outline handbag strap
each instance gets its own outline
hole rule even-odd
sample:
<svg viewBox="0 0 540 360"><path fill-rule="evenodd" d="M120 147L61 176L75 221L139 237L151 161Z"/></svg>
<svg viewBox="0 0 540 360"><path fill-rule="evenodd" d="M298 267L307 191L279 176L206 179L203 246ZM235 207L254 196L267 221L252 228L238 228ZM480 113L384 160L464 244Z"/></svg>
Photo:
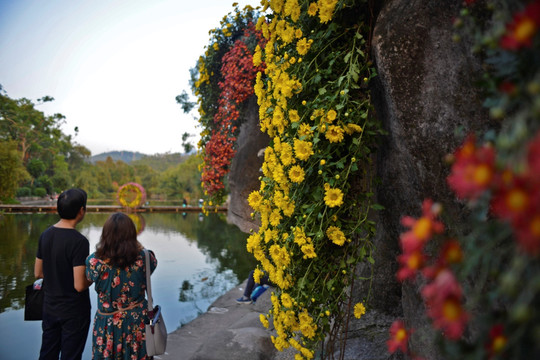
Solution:
<svg viewBox="0 0 540 360"><path fill-rule="evenodd" d="M146 285L148 308L148 310L151 311L153 310L153 302L151 286L151 270L150 265L149 252L147 249L143 249L145 254L145 259Z"/></svg>

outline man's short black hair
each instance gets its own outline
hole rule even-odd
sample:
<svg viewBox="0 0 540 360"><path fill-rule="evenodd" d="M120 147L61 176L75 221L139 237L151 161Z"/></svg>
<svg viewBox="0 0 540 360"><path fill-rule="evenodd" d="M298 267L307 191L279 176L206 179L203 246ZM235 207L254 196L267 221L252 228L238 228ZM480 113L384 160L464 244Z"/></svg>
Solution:
<svg viewBox="0 0 540 360"><path fill-rule="evenodd" d="M73 188L62 192L58 198L57 205L57 211L61 218L69 220L75 219L82 206L86 210L87 197L87 193L83 190L79 188Z"/></svg>

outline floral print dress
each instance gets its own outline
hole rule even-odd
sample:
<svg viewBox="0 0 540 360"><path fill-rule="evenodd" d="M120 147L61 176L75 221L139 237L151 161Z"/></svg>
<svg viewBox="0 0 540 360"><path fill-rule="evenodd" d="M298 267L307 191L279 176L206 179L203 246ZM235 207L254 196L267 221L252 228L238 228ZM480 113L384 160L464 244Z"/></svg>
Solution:
<svg viewBox="0 0 540 360"><path fill-rule="evenodd" d="M134 360L147 359L145 341L145 324L148 320L147 309L147 301L145 296L146 286L146 269L144 251L141 251L134 264L124 269L111 266L99 258L93 252L86 260L86 277L94 282L96 291L98 295L98 309L94 318L92 355L92 359L113 359ZM157 261L153 252L149 250L151 273L157 267Z"/></svg>

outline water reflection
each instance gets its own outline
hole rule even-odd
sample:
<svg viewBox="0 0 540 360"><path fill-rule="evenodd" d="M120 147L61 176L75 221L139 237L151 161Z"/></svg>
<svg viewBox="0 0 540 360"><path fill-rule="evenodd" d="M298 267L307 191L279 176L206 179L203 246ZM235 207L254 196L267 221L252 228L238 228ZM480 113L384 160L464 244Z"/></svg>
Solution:
<svg viewBox="0 0 540 360"><path fill-rule="evenodd" d="M172 331L195 318L199 314L205 311L214 300L243 280L255 265L253 257L246 252L245 243L247 235L242 233L235 227L227 224L223 218L226 214L214 214L200 219L199 214L161 213L137 214L133 218L139 232L139 241L146 247L155 251L159 263L152 280L155 301L161 305L166 316L167 328ZM0 359L23 359L36 358L40 342L41 322L23 322L24 287L33 281L33 269L39 234L59 219L56 214L0 214ZM103 225L110 214L102 213L88 213L77 229L90 240L91 253L95 249ZM91 291L92 309L96 309L96 294L92 286ZM84 358L89 358L91 344L88 340ZM6 353L7 349L21 349L14 352Z"/></svg>

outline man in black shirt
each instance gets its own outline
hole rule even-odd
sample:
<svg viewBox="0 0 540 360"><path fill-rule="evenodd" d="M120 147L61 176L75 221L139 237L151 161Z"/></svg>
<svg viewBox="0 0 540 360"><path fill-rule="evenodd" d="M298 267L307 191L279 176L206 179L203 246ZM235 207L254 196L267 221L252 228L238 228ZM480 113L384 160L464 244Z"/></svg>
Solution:
<svg viewBox="0 0 540 360"><path fill-rule="evenodd" d="M89 253L89 241L74 228L85 217L87 196L85 191L81 189L71 189L64 192L58 197L57 210L61 220L47 229L40 235L34 271L36 278L43 278L44 300L42 331L42 341L39 359L51 359L58 360L61 353L61 359L81 359L85 345L90 323L90 301L88 288L91 283L85 278L85 261Z"/></svg>

